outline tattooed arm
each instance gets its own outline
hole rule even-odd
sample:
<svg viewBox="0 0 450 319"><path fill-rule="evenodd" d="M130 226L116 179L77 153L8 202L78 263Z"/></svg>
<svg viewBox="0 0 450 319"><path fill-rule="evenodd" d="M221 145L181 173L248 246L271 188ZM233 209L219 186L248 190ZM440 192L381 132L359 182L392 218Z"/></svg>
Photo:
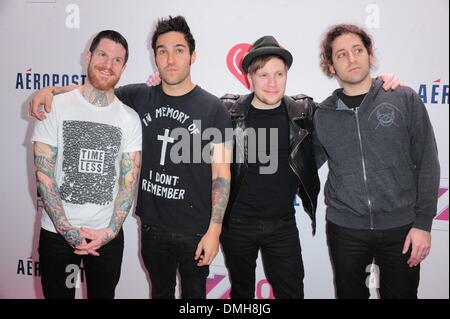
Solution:
<svg viewBox="0 0 450 319"><path fill-rule="evenodd" d="M120 166L119 189L114 204L114 211L109 226L103 229L90 229L82 227L80 231L82 236L93 241L87 244L79 246L76 253L82 255L87 254L89 250L96 250L103 246L116 237L132 207L137 194L139 180L139 176L141 164L141 152L133 152L129 153L123 153Z"/></svg>
<svg viewBox="0 0 450 319"><path fill-rule="evenodd" d="M57 154L57 148L41 142L34 142L34 158L37 186L44 203L45 210L53 222L57 232L61 234L72 247L75 247L83 242L83 238L81 237L78 229L70 224L65 214L55 176L55 170Z"/></svg>
<svg viewBox="0 0 450 319"><path fill-rule="evenodd" d="M128 214L132 207L137 195L139 181L139 177L141 165L141 152L123 153L121 164L121 170L119 184L119 191L115 200L114 211L109 227L113 231L116 236L121 228Z"/></svg>
<svg viewBox="0 0 450 319"><path fill-rule="evenodd" d="M231 175L230 171L231 153L231 147L229 143L216 144L213 144L212 149L212 162L211 166L212 172L212 213L209 228L199 243L195 255L195 259L199 261L197 266L203 266L210 265L219 251L219 239L222 228L222 223L227 205L230 191L230 185Z"/></svg>

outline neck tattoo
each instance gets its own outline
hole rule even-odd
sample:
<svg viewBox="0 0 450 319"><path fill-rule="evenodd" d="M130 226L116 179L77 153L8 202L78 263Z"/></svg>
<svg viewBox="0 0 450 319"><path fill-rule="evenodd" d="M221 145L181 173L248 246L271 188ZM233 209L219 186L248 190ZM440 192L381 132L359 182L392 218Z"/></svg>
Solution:
<svg viewBox="0 0 450 319"><path fill-rule="evenodd" d="M108 100L105 92L98 90L94 88L90 93L85 95L85 98L92 104L98 107L104 107L108 105Z"/></svg>

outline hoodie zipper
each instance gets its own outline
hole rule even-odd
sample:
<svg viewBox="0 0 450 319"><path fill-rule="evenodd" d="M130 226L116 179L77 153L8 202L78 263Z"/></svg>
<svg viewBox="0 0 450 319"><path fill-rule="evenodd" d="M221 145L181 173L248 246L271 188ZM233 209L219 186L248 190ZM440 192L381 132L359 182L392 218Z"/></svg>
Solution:
<svg viewBox="0 0 450 319"><path fill-rule="evenodd" d="M369 194L368 183L366 169L365 159L363 151L363 147L361 133L359 119L358 112L359 108L358 108L354 111L356 115L357 132L358 132L359 143L361 154L362 167L363 173L363 177L366 191L368 208L369 209L370 229L373 230L374 228L373 218L372 211L372 203ZM365 97L363 101L361 105L364 103Z"/></svg>

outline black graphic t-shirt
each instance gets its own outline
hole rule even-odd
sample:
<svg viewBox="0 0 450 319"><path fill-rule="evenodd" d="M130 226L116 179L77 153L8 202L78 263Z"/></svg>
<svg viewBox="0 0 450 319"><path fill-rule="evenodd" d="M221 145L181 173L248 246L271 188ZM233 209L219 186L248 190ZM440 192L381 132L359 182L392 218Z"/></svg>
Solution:
<svg viewBox="0 0 450 319"><path fill-rule="evenodd" d="M211 185L212 179L209 148L210 142L217 143L223 143L226 139L226 128L231 128L231 121L225 108L218 98L207 92L198 86L185 95L177 97L165 95L161 86L149 87L144 84L126 85L116 90L117 97L135 110L141 118L143 137L143 157L137 213L141 218L143 223L163 227L169 230L194 233L203 233L207 230L211 216Z"/></svg>
<svg viewBox="0 0 450 319"><path fill-rule="evenodd" d="M242 183L236 202L233 207L233 216L241 216L249 218L270 219L274 219L286 217L295 213L294 206L294 200L298 184L298 179L289 165L289 132L288 117L283 103L279 107L268 110L257 109L251 105L248 114L248 127L255 129L257 145L251 145L248 141L248 171ZM256 161L251 162L251 153L263 152L273 161L277 163L276 170L271 174L262 174L261 168L274 164L266 163L262 163L260 156L255 156ZM274 129L277 133L271 140Z"/></svg>

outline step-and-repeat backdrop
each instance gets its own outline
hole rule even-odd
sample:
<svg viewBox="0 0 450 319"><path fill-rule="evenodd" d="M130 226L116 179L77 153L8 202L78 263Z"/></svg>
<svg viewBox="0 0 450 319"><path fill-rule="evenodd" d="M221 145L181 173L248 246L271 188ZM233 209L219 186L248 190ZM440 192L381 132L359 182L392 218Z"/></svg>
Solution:
<svg viewBox="0 0 450 319"><path fill-rule="evenodd" d="M27 117L27 102L34 92L46 85L69 85L82 83L85 76L84 54L93 35L103 29L116 29L128 39L131 58L119 84L144 82L155 69L149 38L158 18L173 15L185 15L197 42L197 61L192 67L193 81L217 96L227 93L246 94L248 90L236 62L252 42L263 35L274 35L282 45L292 52L295 60L289 73L287 94L306 93L321 102L338 86L337 82L324 76L319 67L319 40L329 25L343 22L356 23L367 28L374 38L377 67L373 73L396 73L403 83L417 91L426 105L436 134L442 173L438 209L432 232L433 244L431 253L422 266L419 296L423 298L449 298L448 176L449 172L449 0L319 0L280 0L276 1L254 0L237 1L177 0L160 1L132 0L0 0L0 36L2 51L0 62L1 118L0 217L1 221L0 298L42 298L37 248L42 202L37 198L30 140L34 121ZM322 195L319 199L317 235L311 236L310 222L297 203L297 216L305 266L305 298L334 298L333 276L325 236L325 208ZM124 224L126 240L121 278L116 293L117 298L149 298L151 289L150 282L139 253L139 221L133 213ZM221 252L211 268L207 286L208 298L228 298L230 283ZM259 259L257 270L256 298L274 298ZM77 297L85 296L84 277L80 276ZM327 166L319 170L322 182L326 180ZM369 280L374 288L377 280ZM372 298L377 296L372 288Z"/></svg>

